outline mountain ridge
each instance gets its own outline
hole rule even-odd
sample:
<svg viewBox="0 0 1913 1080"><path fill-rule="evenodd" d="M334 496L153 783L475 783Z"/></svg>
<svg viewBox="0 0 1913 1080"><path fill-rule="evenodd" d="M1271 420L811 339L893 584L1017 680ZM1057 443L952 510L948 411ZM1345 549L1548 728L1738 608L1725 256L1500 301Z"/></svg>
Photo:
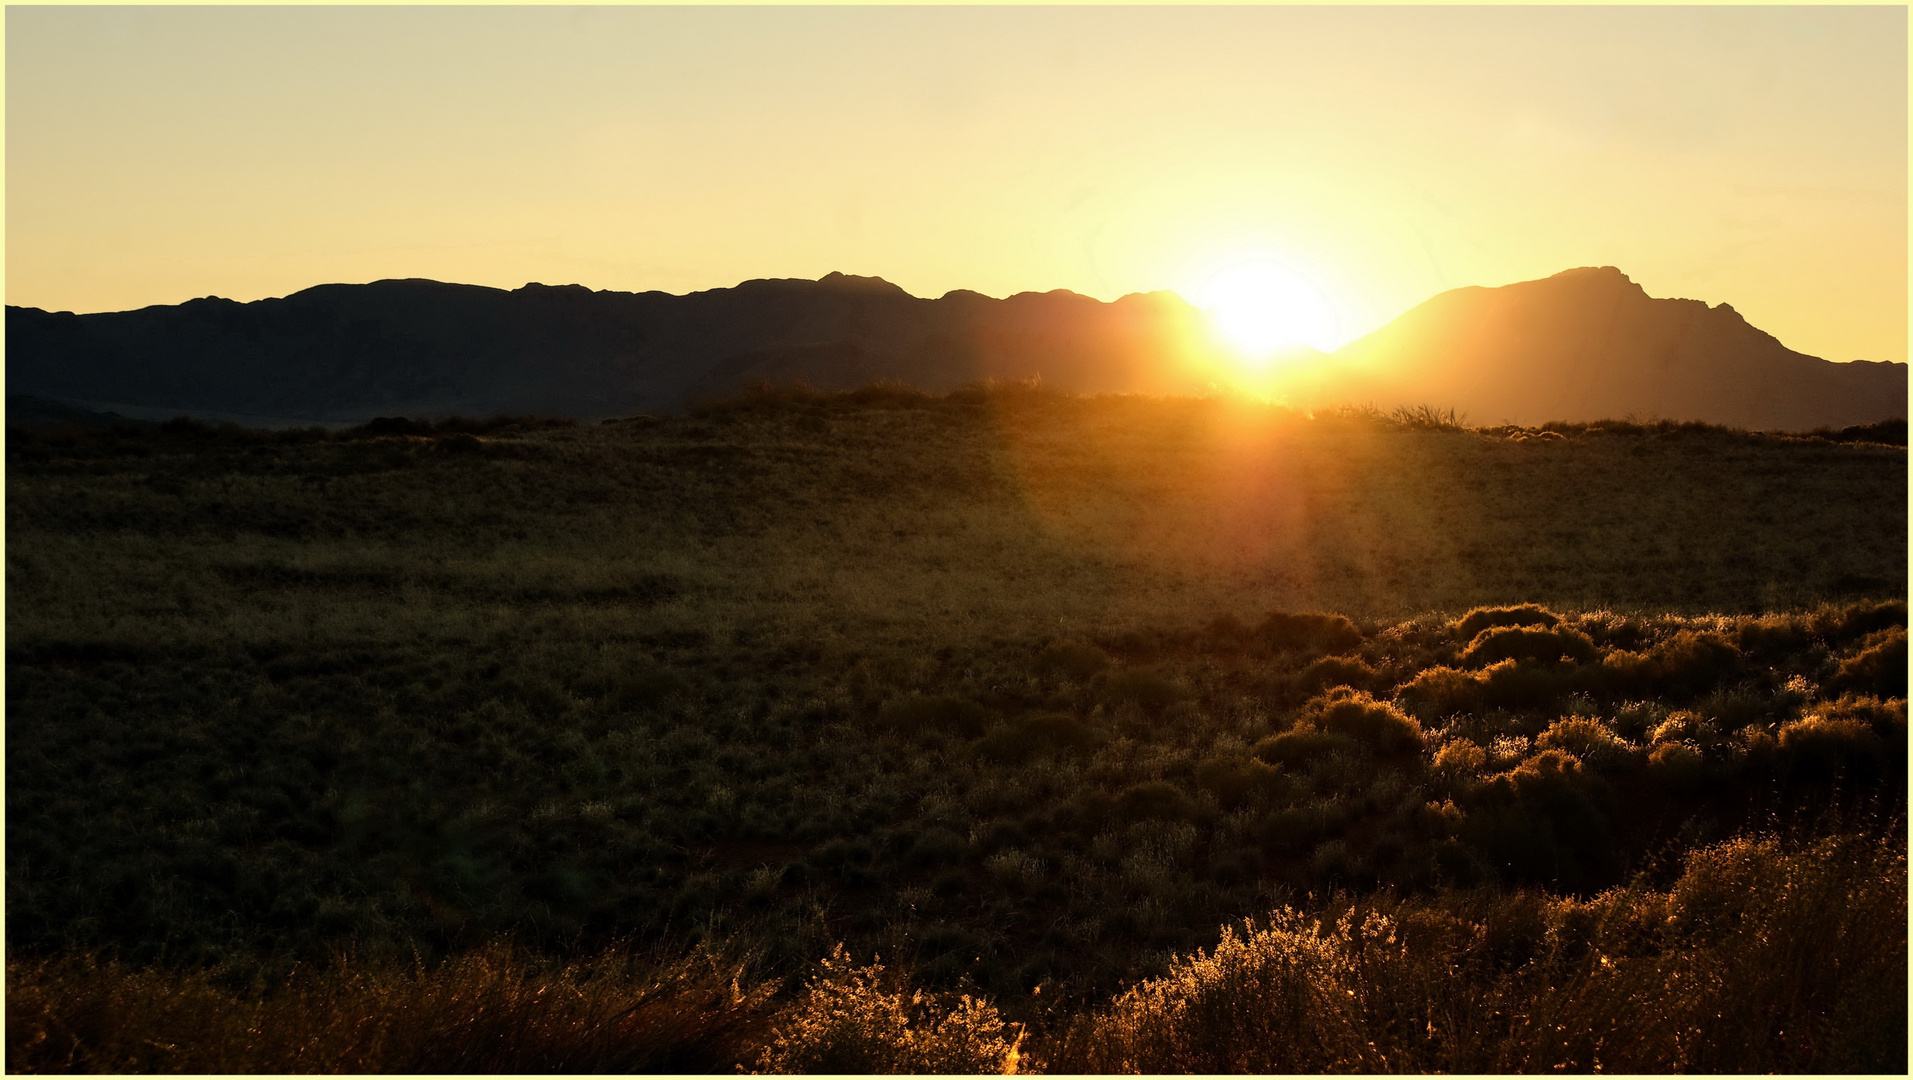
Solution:
<svg viewBox="0 0 1913 1080"><path fill-rule="evenodd" d="M1750 323L1729 304L1682 298L1655 298L1615 266L1573 268L1541 279L1494 287L1466 287L1437 294L1375 331L1335 351L1333 365L1297 379L1290 392L1296 401L1319 404L1354 397L1465 404L1475 420L1525 423L1629 416L1705 420L1741 427L1798 430L1906 416L1906 364L1860 361L1836 363L1794 351Z"/></svg>
<svg viewBox="0 0 1913 1080"><path fill-rule="evenodd" d="M516 289L409 278L312 286L282 297L242 302L211 296L128 311L80 315L8 306L8 390L80 407L341 423L383 415L544 413L585 418L673 411L762 382L802 380L831 391L888 379L938 393L978 380L1032 378L1068 392L1205 393L1229 375L1199 310L1171 291L1133 293L1108 302L1061 289L995 298L967 289L921 298L882 278L833 272L818 279L760 278L695 293L629 292L530 282ZM1300 408L1356 403L1450 405L1478 422L1578 421L1635 415L1795 430L1844 426L1906 416L1906 364L1889 362L1835 363L1789 350L1726 303L1655 298L1615 267L1579 267L1535 281L1441 292L1368 335L1287 372L1272 391Z"/></svg>

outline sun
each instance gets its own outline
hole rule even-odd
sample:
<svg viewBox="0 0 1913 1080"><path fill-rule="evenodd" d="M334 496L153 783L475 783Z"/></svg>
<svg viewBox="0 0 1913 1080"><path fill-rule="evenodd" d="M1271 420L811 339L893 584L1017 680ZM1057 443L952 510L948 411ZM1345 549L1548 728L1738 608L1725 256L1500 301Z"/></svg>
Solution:
<svg viewBox="0 0 1913 1080"><path fill-rule="evenodd" d="M1213 331L1247 363L1258 365L1303 346L1324 352L1338 344L1339 323L1332 300L1307 276L1284 264L1267 258L1236 262L1212 273L1194 293L1195 303L1207 312Z"/></svg>

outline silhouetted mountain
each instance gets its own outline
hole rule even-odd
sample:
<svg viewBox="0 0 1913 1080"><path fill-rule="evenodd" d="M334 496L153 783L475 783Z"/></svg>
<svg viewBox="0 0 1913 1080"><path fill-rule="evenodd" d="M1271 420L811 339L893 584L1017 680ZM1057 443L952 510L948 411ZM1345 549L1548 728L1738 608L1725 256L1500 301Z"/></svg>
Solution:
<svg viewBox="0 0 1913 1080"><path fill-rule="evenodd" d="M1173 293L1130 294L1110 304L1062 290L994 299L963 289L925 300L879 278L832 273L820 280L767 279L691 294L599 292L577 285L498 289L414 279L313 287L287 297L244 304L212 297L126 312L85 315L7 308L8 389L75 406L150 418L185 413L213 420L361 422L377 415L550 414L590 418L675 409L764 381L804 380L826 391L891 379L937 392L982 379L1028 379L1071 392L1200 393L1220 379L1199 312ZM1318 362L1298 363L1284 390L1297 406L1356 403L1452 406L1475 422L1665 418L1795 430L1863 424L1906 415L1907 367L1899 362L1836 364L1793 352L1722 304L1652 298L1612 267L1568 271L1540 281L1446 292Z"/></svg>
<svg viewBox="0 0 1913 1080"><path fill-rule="evenodd" d="M882 279L833 273L820 280L773 279L691 294L597 292L581 286L528 285L513 291L412 279L314 287L287 297L243 304L214 297L127 312L81 315L8 307L8 389L99 407L237 417L359 421L378 414L539 413L592 417L677 409L698 398L727 395L757 381L804 379L821 389L845 389L885 379L942 391L977 380L1039 378L1065 391L1191 392L1202 384L1160 358L1184 351L1175 336L1196 324L1200 314L1172 293L1138 294L1108 304L1065 291L993 299L961 290L938 300L918 299Z"/></svg>
<svg viewBox="0 0 1913 1080"><path fill-rule="evenodd" d="M1375 332L1344 347L1289 390L1297 404L1366 400L1384 406L1423 403L1459 408L1474 423L1572 421L1614 418L1700 420L1758 429L1803 430L1868 423L1907 415L1907 364L1882 362L1835 363L1791 351L1726 305L1685 299L1655 299L1615 267L1573 269L1544 279L1494 288L1461 288L1437 295Z"/></svg>
<svg viewBox="0 0 1913 1080"><path fill-rule="evenodd" d="M40 429L77 428L96 428L122 426L139 427L153 427L151 422L134 420L116 413L85 409L25 394L7 394L5 407L7 424Z"/></svg>

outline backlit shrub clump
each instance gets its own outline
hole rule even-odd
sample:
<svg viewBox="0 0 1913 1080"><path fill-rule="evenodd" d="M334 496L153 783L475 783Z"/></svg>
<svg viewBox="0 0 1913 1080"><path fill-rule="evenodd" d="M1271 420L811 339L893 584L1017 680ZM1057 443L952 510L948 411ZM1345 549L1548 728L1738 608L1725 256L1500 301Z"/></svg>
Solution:
<svg viewBox="0 0 1913 1080"><path fill-rule="evenodd" d="M1462 639L1473 639L1483 631L1492 627L1552 627L1561 621L1558 615L1537 605L1527 604L1514 606L1475 608L1453 624L1453 631Z"/></svg>
<svg viewBox="0 0 1913 1080"><path fill-rule="evenodd" d="M1601 769L1619 769L1636 760L1637 748L1620 738L1601 721L1590 717L1564 717L1551 724L1535 741L1537 749L1555 748L1567 751L1592 768Z"/></svg>
<svg viewBox="0 0 1913 1080"><path fill-rule="evenodd" d="M908 990L886 981L880 962L856 967L840 944L824 959L797 1006L774 1027L769 1044L754 1063L758 1073L911 1074L1007 1074L1016 1072L1022 1035L1003 1020L994 1006L966 995L951 999Z"/></svg>
<svg viewBox="0 0 1913 1080"><path fill-rule="evenodd" d="M1070 1070L1094 1073L1254 1074L1373 1070L1380 1064L1351 1004L1354 969L1338 945L1292 911L1283 910L1261 927L1249 921L1242 932L1226 927L1216 948L1179 960L1167 976L1137 985L1074 1035L1078 1050L1069 1063Z"/></svg>
<svg viewBox="0 0 1913 1080"><path fill-rule="evenodd" d="M1596 660L1598 653L1592 641L1585 633L1571 628L1551 627L1538 629L1518 626L1486 629L1474 638L1461 655L1463 665L1479 667L1510 659L1549 662L1564 660L1582 663Z"/></svg>
<svg viewBox="0 0 1913 1080"><path fill-rule="evenodd" d="M1377 754L1391 756L1418 753L1423 747L1423 734L1419 724L1389 703L1379 701L1364 692L1340 690L1310 702L1309 719L1319 729L1349 737Z"/></svg>

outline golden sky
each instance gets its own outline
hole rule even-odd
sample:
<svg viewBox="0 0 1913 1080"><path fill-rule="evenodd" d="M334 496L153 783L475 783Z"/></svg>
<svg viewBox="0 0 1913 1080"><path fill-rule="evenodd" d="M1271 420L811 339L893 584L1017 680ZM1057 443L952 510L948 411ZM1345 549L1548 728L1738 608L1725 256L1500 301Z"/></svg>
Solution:
<svg viewBox="0 0 1913 1080"><path fill-rule="evenodd" d="M329 282L417 276L514 288L528 281L682 293L762 277L818 277L832 270L882 276L923 297L963 287L995 295L1063 287L1104 299L1164 287L1192 295L1236 262L1279 263L1333 305L1334 343L1369 331L1444 288L1527 280L1579 265L1618 265L1652 294L1728 302L1790 347L1831 359L1907 359L1907 17L1905 7L1055 8L152 8L10 7L6 14L6 302L77 311L116 310L213 294L247 301Z"/></svg>

